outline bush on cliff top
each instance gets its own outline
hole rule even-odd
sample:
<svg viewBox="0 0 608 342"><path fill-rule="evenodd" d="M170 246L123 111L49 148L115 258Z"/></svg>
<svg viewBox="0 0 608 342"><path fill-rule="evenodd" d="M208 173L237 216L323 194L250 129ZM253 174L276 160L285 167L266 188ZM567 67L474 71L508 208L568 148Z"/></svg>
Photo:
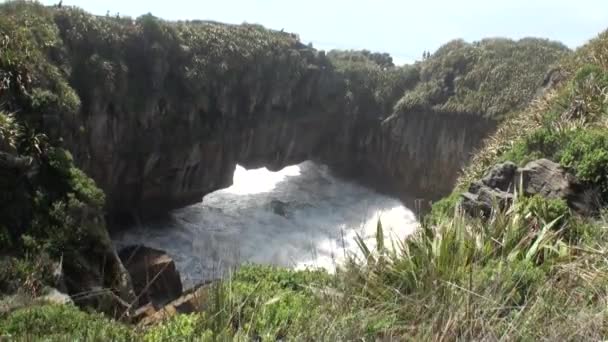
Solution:
<svg viewBox="0 0 608 342"><path fill-rule="evenodd" d="M406 93L396 106L396 112L403 113L413 110L430 110L439 112L475 114L498 119L508 113L523 109L534 97L541 85L550 65L556 63L562 58L568 55L569 49L560 43L542 39L528 38L517 41L497 38L499 39L486 39L473 43L467 43L461 40L455 40L444 45L428 58L418 64L420 71L420 82L413 91Z"/></svg>

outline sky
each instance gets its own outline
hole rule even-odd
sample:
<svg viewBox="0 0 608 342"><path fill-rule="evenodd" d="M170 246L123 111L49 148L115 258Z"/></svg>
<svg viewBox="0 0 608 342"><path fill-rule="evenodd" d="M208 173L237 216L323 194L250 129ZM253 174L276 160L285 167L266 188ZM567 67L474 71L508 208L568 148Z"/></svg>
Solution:
<svg viewBox="0 0 608 342"><path fill-rule="evenodd" d="M306 43L312 42L317 49L365 49L390 53L397 64L410 63L421 58L423 51L432 52L445 43L456 38L474 41L489 37L506 37L516 39L531 36L547 38L561 41L572 48L578 47L608 27L608 0L374 0L213 0L150 0L144 1L122 0L63 0L63 5L75 5L95 14L105 15L108 11L113 15L117 14L135 17L148 13L169 20L202 19L238 24L244 22L261 24L270 28L299 34L302 41ZM43 0L42 3L49 5L56 3L60 0Z"/></svg>

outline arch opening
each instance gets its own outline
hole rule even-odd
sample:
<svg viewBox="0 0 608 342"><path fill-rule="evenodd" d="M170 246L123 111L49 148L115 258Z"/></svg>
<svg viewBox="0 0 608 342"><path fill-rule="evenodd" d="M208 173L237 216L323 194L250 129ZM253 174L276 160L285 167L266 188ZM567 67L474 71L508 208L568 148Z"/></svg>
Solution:
<svg viewBox="0 0 608 342"><path fill-rule="evenodd" d="M381 194L356 183L334 176L327 166L307 161L272 172L265 168L247 170L240 166L236 167L232 186L206 195L202 202L174 211L164 220L140 224L117 233L113 238L118 248L132 244L142 244L167 251L175 260L184 282L188 286L222 277L226 272L243 263L268 264L294 268L319 267L332 272L350 255L358 255L359 251L354 237L361 235L371 247L375 247L375 235L378 218L383 224L385 239L403 239L415 229L417 222L414 213L405 207L400 200Z"/></svg>

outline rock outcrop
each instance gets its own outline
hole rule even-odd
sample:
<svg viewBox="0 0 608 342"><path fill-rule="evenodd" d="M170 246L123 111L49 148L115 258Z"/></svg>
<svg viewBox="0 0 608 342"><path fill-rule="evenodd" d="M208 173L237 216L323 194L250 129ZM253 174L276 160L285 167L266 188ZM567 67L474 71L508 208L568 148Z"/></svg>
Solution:
<svg viewBox="0 0 608 342"><path fill-rule="evenodd" d="M137 300L136 307L143 306L149 303L156 308L159 308L181 296L183 290L180 276L176 268L174 261L163 251L139 245L126 247L120 250L119 255L130 275L132 280L133 288L137 296Z"/></svg>
<svg viewBox="0 0 608 342"><path fill-rule="evenodd" d="M588 215L593 214L596 210L597 203L593 190L586 187L579 182L576 177L568 172L558 164L546 159L539 159L528 163L522 168L518 168L513 162L506 162L495 166L479 181L472 183L467 193L463 193L461 204L464 210L474 216L481 215L488 218L494 208L505 208L512 203L515 191L520 191L524 195L529 196L540 195L549 199L563 199L571 209L581 214Z"/></svg>

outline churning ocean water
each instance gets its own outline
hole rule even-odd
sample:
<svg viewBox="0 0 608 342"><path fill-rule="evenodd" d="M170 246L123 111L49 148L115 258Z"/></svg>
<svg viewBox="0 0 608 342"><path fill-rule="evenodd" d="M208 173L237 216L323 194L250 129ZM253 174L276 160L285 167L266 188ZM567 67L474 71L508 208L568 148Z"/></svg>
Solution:
<svg viewBox="0 0 608 342"><path fill-rule="evenodd" d="M200 203L174 211L166 220L134 226L112 236L117 248L132 244L141 244L166 251L175 260L186 287L217 278L242 263L269 264L296 268L317 267L324 268L331 272L350 255L358 255L359 249L355 239L357 235L361 236L370 247L375 247L377 221L381 220L384 231L385 245L390 246L392 241L402 240L416 228L417 222L414 213L403 206L399 200L385 196L360 185L333 177L326 166L305 162L276 172L271 172L266 169L247 170L237 165L233 186L207 195Z"/></svg>

